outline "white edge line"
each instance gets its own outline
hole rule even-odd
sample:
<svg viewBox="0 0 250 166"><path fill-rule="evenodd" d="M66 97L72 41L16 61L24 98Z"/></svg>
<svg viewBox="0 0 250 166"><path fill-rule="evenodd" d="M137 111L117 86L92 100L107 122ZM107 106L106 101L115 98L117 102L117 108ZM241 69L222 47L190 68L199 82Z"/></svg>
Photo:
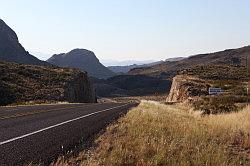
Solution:
<svg viewBox="0 0 250 166"><path fill-rule="evenodd" d="M57 127L71 122L76 121L80 119L81 119L97 114L108 111L114 109L126 106L126 105L130 105L129 104L125 104L123 105L114 107L106 109L92 113L76 118L69 120L66 121L58 124L47 127L33 132L20 136L14 138L1 142L0 141L0 145L2 145L18 140L29 136L34 135L41 132Z"/></svg>

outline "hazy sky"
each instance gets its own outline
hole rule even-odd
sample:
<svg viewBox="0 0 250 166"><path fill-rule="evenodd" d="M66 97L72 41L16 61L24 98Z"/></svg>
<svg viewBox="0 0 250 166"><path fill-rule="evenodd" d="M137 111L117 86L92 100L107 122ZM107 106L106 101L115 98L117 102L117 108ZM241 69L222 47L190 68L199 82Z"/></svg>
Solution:
<svg viewBox="0 0 250 166"><path fill-rule="evenodd" d="M14 29L17 34L22 45L30 52L40 52L50 54L67 52L75 48L84 48L93 50L100 59L126 60L130 59L141 60L153 59L158 60L178 56L185 56L198 53L203 53L248 45L250 44L250 0L0 0L0 18L4 20L8 25ZM37 57L44 59L47 57Z"/></svg>

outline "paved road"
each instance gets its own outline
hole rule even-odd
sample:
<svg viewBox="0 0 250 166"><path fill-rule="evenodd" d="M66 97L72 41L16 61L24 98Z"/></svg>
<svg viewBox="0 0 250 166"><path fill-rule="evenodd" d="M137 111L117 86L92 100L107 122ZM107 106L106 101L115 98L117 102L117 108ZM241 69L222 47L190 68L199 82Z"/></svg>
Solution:
<svg viewBox="0 0 250 166"><path fill-rule="evenodd" d="M136 105L132 103L106 103L98 104L73 104L51 105L30 106L8 107L0 107L0 166L23 165L32 161L38 162L41 161L45 163L45 165L57 158L58 155L67 153L68 151L72 150L77 146L81 145L89 141L91 137L99 132L109 123L124 113L130 108Z"/></svg>

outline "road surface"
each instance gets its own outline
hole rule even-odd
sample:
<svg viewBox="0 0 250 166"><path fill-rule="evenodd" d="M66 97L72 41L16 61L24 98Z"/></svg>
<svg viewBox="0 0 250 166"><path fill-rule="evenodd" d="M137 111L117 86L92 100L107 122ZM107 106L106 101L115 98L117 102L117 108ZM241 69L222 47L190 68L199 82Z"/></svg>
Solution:
<svg viewBox="0 0 250 166"><path fill-rule="evenodd" d="M133 103L98 103L94 104L70 104L48 105L29 106L9 107L0 107L0 166L21 165L29 163L32 161L37 162L42 162L47 165L58 157L58 155L65 154L75 148L85 144L87 142L96 134L102 130L106 125L124 113L130 108L137 105Z"/></svg>

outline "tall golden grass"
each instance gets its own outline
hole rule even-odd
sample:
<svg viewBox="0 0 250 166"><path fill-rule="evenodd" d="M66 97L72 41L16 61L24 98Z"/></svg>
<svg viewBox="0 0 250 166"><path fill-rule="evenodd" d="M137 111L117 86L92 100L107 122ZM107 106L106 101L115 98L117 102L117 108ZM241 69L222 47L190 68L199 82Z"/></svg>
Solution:
<svg viewBox="0 0 250 166"><path fill-rule="evenodd" d="M73 164L95 166L99 165L112 166L134 165L141 166L172 165L176 166L197 165L210 165L214 166L235 165L250 165L250 106L239 112L227 114L206 116L201 116L200 114L188 111L189 108L179 105L166 105L144 101L138 107L131 110L126 116L122 118L116 123L108 127L106 132L97 139L97 147L80 153L78 156L68 159L60 158L52 165L60 165L64 166Z"/></svg>

